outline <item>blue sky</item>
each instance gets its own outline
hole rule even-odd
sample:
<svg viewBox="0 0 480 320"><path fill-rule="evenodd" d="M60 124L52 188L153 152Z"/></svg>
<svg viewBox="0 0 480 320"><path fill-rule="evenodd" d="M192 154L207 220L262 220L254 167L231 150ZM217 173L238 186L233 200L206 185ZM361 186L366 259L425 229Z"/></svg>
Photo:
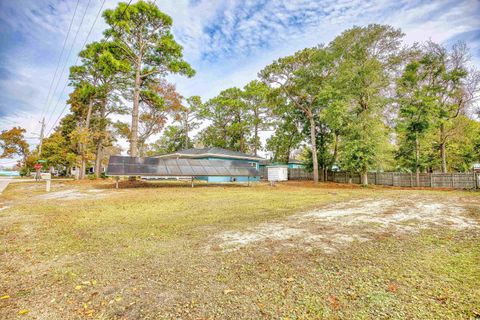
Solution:
<svg viewBox="0 0 480 320"><path fill-rule="evenodd" d="M328 42L350 26L374 23L390 24L404 30L406 44L430 39L448 45L460 40L466 41L471 50L473 66L480 66L480 0L437 1L335 0L316 1L298 0L223 0L184 0L168 1L156 0L161 10L172 16L174 23L173 30L177 40L184 46L185 59L197 70L197 75L191 79L172 77L180 93L186 96L197 94L206 99L231 86L242 86L256 77L258 71L276 58L290 54L302 48ZM57 89L47 104L47 94L77 0L0 0L0 131L18 125L27 128L31 145L36 143L35 134L39 134L41 113L52 119L47 126L48 132L64 105L69 88L60 94L67 79L68 67L73 64L101 5L101 0L86 0L80 0L73 26L60 67L66 66L59 80ZM105 27L101 17L88 40L99 40ZM103 8L114 8L118 1L107 0ZM84 11L85 16L82 26L78 28ZM72 44L73 36L79 29L76 41ZM71 46L72 56L65 57Z"/></svg>

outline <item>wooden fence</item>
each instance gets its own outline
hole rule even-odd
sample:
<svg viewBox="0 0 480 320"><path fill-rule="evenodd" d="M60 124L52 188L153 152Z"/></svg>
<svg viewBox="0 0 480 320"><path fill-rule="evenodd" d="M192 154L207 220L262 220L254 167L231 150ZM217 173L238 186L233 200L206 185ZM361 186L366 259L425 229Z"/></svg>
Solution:
<svg viewBox="0 0 480 320"><path fill-rule="evenodd" d="M466 173L421 173L418 186L416 179L416 175L413 173L384 172L380 173L368 173L368 184L391 186L410 187L452 188L459 189L475 189L480 188L480 175L472 172ZM356 173L340 172L328 172L326 180L331 182L361 184L361 179L360 174ZM313 173L303 169L289 169L289 180L313 180ZM265 173L263 178L267 178Z"/></svg>

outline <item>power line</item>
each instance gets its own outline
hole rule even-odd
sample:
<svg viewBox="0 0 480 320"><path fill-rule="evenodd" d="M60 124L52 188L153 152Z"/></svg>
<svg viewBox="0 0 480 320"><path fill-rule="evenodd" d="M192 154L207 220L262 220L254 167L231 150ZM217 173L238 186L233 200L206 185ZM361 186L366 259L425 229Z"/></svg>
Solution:
<svg viewBox="0 0 480 320"><path fill-rule="evenodd" d="M49 131L47 135L50 135L51 132L54 128L57 122L58 122L65 111L68 105L66 103L61 112L53 124ZM105 2L105 0L103 0L102 6L101 7L87 36L84 43L82 49L86 45L88 38L97 20L101 10ZM130 0L127 5L123 11L121 15L121 19L122 18L133 0ZM110 38L109 34L105 39L101 40L105 43ZM62 90L62 94L68 83L68 81L67 81L64 86ZM74 65L76 65L78 61L79 57L78 55ZM113 30L116 26L116 22L112 27Z"/></svg>
<svg viewBox="0 0 480 320"><path fill-rule="evenodd" d="M63 55L72 27L76 14L77 10L80 0L77 0L77 1L72 18L70 22L66 36L64 40L61 52L57 62L56 68L50 84L47 96L41 117L42 118L44 117L47 110L48 103L50 99L51 90L52 90L60 65L61 59Z"/></svg>
<svg viewBox="0 0 480 320"><path fill-rule="evenodd" d="M72 42L64 64L63 65L62 70L59 75L59 77L57 83L53 92L52 98L57 90L58 86L59 85L66 66L68 63L70 56L72 52L78 35L89 7L91 0L88 0L88 2L84 12L80 21L79 25ZM52 112L49 117L47 124L49 123L57 107L59 102L57 101ZM62 93L63 95L63 89L60 94L59 101L61 98ZM67 82L68 84L68 79Z"/></svg>

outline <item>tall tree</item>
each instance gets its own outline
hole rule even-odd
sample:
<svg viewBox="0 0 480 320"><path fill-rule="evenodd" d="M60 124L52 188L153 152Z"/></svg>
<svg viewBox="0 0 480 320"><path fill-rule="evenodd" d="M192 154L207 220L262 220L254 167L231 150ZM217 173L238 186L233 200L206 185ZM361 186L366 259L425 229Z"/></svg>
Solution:
<svg viewBox="0 0 480 320"><path fill-rule="evenodd" d="M479 89L480 77L479 73L473 70L468 71L467 66L469 58L469 53L465 43L458 43L453 46L450 52L444 47L433 42L429 41L425 46L426 53L424 59L429 62L430 69L429 80L432 94L435 96L437 113L435 117L439 133L438 140L441 162L441 169L444 173L448 171L447 162L447 145L452 135L450 131L454 128L450 124L459 116L466 113L469 106L475 101Z"/></svg>
<svg viewBox="0 0 480 320"><path fill-rule="evenodd" d="M86 138L92 137L91 126L93 117L96 116L97 132L96 136L95 169L97 177L100 173L101 154L105 140L107 123L107 116L110 112L124 110L121 108L115 108L117 97L112 94L115 90L120 90L125 84L123 75L130 70L130 66L124 58L121 51L111 42L102 42L89 43L79 54L81 61L81 65L71 67L70 72L70 78L72 85L79 87L83 85L87 101L86 105L85 118L79 130L84 131L83 134ZM85 178L86 162L86 142L80 144L81 152L81 165L80 178Z"/></svg>
<svg viewBox="0 0 480 320"><path fill-rule="evenodd" d="M192 77L195 73L188 63L183 60L182 47L175 41L171 31L172 21L171 17L160 11L156 5L152 2L139 1L134 4L119 3L115 9L107 10L103 13L106 23L111 27L105 31L105 36L112 36L119 48L123 50L132 67L133 90L131 94L133 101L132 118L129 136L130 144L130 156L138 156L139 138L140 104L142 100L142 90L144 97L148 96L149 101L157 100L153 98L155 85L153 84L172 72ZM145 82L151 83L145 86Z"/></svg>
<svg viewBox="0 0 480 320"><path fill-rule="evenodd" d="M167 120L168 115L181 109L181 97L176 90L175 86L163 80L151 82L146 82L143 84L149 88L141 91L140 95L139 126L137 129L138 139L137 138L138 155L143 156L146 154L148 146L147 140L151 137L161 132ZM118 121L115 125L119 134L126 138L132 136L132 127L125 123Z"/></svg>
<svg viewBox="0 0 480 320"><path fill-rule="evenodd" d="M279 59L262 70L259 75L262 80L271 87L273 92L282 97L286 100L288 104L302 112L309 123L310 129L310 143L312 150L314 182L318 182L319 178L316 139L316 124L315 119L324 105L322 105L320 98L326 80L329 76L329 70L331 66L328 52L322 47L308 48L298 52L291 56Z"/></svg>
<svg viewBox="0 0 480 320"><path fill-rule="evenodd" d="M343 85L343 94L349 102L347 127L345 131L345 141L342 163L352 170L361 172L362 184L368 184L367 172L375 167L378 163L388 139L387 130L383 115L393 93L391 89L395 79L395 75L402 60L404 53L401 47L401 40L403 36L402 32L389 26L379 25L370 25L366 27L355 27L344 32L333 40L329 47L335 58L337 68L336 73Z"/></svg>
<svg viewBox="0 0 480 320"><path fill-rule="evenodd" d="M254 80L245 85L243 89L242 97L246 105L246 107L250 115L251 121L253 128L253 135L250 142L251 147L249 148L252 150L254 155L258 155L258 151L261 147L261 143L259 135L260 131L268 128L269 124L267 120L270 110L267 98L269 91L268 86L258 80Z"/></svg>
<svg viewBox="0 0 480 320"><path fill-rule="evenodd" d="M430 59L422 59L413 61L407 65L402 75L397 82L397 96L399 107L399 113L396 126L398 138L399 150L398 156L402 157L406 160L413 159L410 169L416 173L416 184L420 186L420 171L425 169L427 164L425 156L422 153L421 142L432 126L436 107L435 100L430 81L432 75L430 73L431 67L431 63Z"/></svg>

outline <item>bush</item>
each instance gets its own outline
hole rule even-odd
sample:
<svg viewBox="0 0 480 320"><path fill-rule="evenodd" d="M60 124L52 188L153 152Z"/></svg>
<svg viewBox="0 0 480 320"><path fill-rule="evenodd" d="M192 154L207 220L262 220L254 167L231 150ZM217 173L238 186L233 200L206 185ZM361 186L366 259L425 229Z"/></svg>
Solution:
<svg viewBox="0 0 480 320"><path fill-rule="evenodd" d="M96 178L95 174L88 174L88 176L87 176L89 180L95 180Z"/></svg>
<svg viewBox="0 0 480 320"><path fill-rule="evenodd" d="M22 177L30 175L30 171L28 167L22 167L19 172L20 176L22 176Z"/></svg>

